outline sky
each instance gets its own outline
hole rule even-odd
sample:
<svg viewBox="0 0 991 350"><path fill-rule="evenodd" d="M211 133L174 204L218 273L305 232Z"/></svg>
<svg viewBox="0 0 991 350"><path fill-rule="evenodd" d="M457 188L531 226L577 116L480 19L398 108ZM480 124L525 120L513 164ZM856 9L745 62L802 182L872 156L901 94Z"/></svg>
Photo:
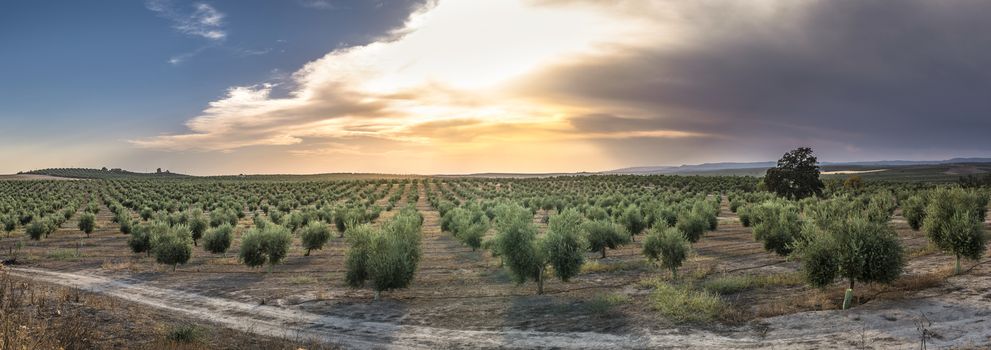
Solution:
<svg viewBox="0 0 991 350"><path fill-rule="evenodd" d="M107 0L97 1L7 0L0 2L0 173L55 167L116 167L145 172L159 168L190 174L371 172L388 173L561 172L606 170L634 166L773 160L791 148L810 145L826 161L919 160L991 156L991 2L980 0L875 0L853 1L771 0L203 0Z"/></svg>

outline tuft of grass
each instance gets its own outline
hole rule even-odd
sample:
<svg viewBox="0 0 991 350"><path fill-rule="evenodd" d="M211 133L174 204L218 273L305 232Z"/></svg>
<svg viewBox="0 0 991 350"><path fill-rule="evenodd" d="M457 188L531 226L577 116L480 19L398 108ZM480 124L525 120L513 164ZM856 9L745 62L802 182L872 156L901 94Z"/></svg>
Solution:
<svg viewBox="0 0 991 350"><path fill-rule="evenodd" d="M289 278L288 283L298 285L307 284L313 284L317 283L317 279L311 276L299 275L294 275Z"/></svg>
<svg viewBox="0 0 991 350"><path fill-rule="evenodd" d="M729 309L719 295L705 290L695 290L688 287L676 286L661 282L653 285L654 289L649 297L652 307L668 319L676 323L695 323L706 322L720 319Z"/></svg>
<svg viewBox="0 0 991 350"><path fill-rule="evenodd" d="M168 341L180 343L191 343L199 341L203 336L204 330L197 326L190 324L178 324L180 325L175 325L168 329L165 337Z"/></svg>
<svg viewBox="0 0 991 350"><path fill-rule="evenodd" d="M620 261L613 263L602 263L596 260L586 262L586 263L581 266L581 273L599 273L603 272L626 271L639 269L645 266L645 262L642 260Z"/></svg>
<svg viewBox="0 0 991 350"><path fill-rule="evenodd" d="M77 259L81 257L81 255L78 250L72 249L68 249L61 248L57 249L51 250L45 255L49 259L60 261Z"/></svg>
<svg viewBox="0 0 991 350"><path fill-rule="evenodd" d="M630 302L630 297L626 295L613 293L609 293L605 294L598 294L584 304L591 313L602 314L606 313L616 306Z"/></svg>
<svg viewBox="0 0 991 350"><path fill-rule="evenodd" d="M745 290L757 288L765 288L779 286L788 286L801 285L803 281L800 273L784 273L780 274L760 275L740 275L724 276L705 281L701 285L702 289L711 292L724 295L737 293Z"/></svg>

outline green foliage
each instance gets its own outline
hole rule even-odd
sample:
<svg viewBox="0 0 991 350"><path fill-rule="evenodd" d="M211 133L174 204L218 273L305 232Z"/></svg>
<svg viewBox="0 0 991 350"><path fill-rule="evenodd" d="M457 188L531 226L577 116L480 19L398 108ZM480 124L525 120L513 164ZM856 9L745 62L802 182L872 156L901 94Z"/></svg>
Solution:
<svg viewBox="0 0 991 350"><path fill-rule="evenodd" d="M45 223L39 220L35 220L26 227L25 231L32 240L40 240L48 233L48 229Z"/></svg>
<svg viewBox="0 0 991 350"><path fill-rule="evenodd" d="M81 214L78 222L78 226L79 230L85 233L88 237L95 229L95 214L88 212L84 212L86 213Z"/></svg>
<svg viewBox="0 0 991 350"><path fill-rule="evenodd" d="M207 219L204 215L200 209L194 209L189 216L188 221L187 219L188 226L191 232L191 236L194 245L197 245L197 241L202 238L203 235L209 226Z"/></svg>
<svg viewBox="0 0 991 350"><path fill-rule="evenodd" d="M702 213L695 211L690 211L678 216L677 222L675 226L684 236L690 243L695 243L700 239L710 225L707 219L703 215Z"/></svg>
<svg viewBox="0 0 991 350"><path fill-rule="evenodd" d="M717 294L703 290L699 291L684 286L678 287L657 280L653 285L654 289L651 293L649 298L654 309L667 318L675 322L708 322L718 319L726 309L726 304Z"/></svg>
<svg viewBox="0 0 991 350"><path fill-rule="evenodd" d="M676 228L655 226L644 240L642 251L644 256L651 262L660 262L661 266L671 271L673 276L677 276L677 270L687 258L689 250L689 244L682 233Z"/></svg>
<svg viewBox="0 0 991 350"><path fill-rule="evenodd" d="M513 279L518 283L523 283L528 280L538 281L538 294L542 294L542 275L545 268L546 262L536 245L537 228L533 225L531 213L523 207L513 204L504 204L497 207L496 227L498 232L493 242L494 249L503 259L504 265L508 268Z"/></svg>
<svg viewBox="0 0 991 350"><path fill-rule="evenodd" d="M459 207L448 210L442 218L442 223L446 222L449 231L463 243L469 246L474 251L481 246L483 237L490 227L490 223L488 218L480 208L466 209Z"/></svg>
<svg viewBox="0 0 991 350"><path fill-rule="evenodd" d="M192 242L191 231L187 225L178 225L157 234L152 237L152 252L158 263L173 266L173 271L180 264L185 264L191 258L192 252Z"/></svg>
<svg viewBox="0 0 991 350"><path fill-rule="evenodd" d="M596 252L600 252L602 258L606 258L606 249L615 249L620 246L630 242L630 235L622 225L603 220L590 220L585 223L584 230L587 234L587 239L590 251Z"/></svg>
<svg viewBox="0 0 991 350"><path fill-rule="evenodd" d="M925 218L926 206L926 202L924 197L916 195L908 198L902 205L902 214L905 218L912 229L917 231L921 228Z"/></svg>
<svg viewBox="0 0 991 350"><path fill-rule="evenodd" d="M306 251L305 256L308 256L312 250L321 250L330 238L330 230L324 222L316 221L312 221L302 229L300 237L301 237L301 243Z"/></svg>
<svg viewBox="0 0 991 350"><path fill-rule="evenodd" d="M851 216L836 225L833 231L821 231L810 229L810 238L799 250L808 284L818 287L827 286L838 277L848 279L851 290L856 281L867 283L891 283L901 275L905 264L903 248L894 230L885 224L872 221L860 216Z"/></svg>
<svg viewBox="0 0 991 350"><path fill-rule="evenodd" d="M801 225L798 214L797 208L793 205L780 201L767 201L749 210L753 223L753 232L755 240L763 242L765 250L771 251L781 256L786 256L792 252L795 241L801 237Z"/></svg>
<svg viewBox="0 0 991 350"><path fill-rule="evenodd" d="M583 222L584 218L576 209L569 209L551 217L549 221L548 230L539 242L538 247L541 251L541 255L545 257L553 268L556 276L565 282L578 274L584 261L584 252L588 250L588 244L585 239Z"/></svg>
<svg viewBox="0 0 991 350"><path fill-rule="evenodd" d="M639 207L632 204L624 210L619 218L618 222L622 224L631 235L635 235L641 233L646 227L646 223Z"/></svg>
<svg viewBox="0 0 991 350"><path fill-rule="evenodd" d="M421 236L422 216L412 208L405 208L390 220L384 223L380 229L367 225L359 225L348 229L346 236L350 247L347 254L346 265L347 269L346 282L353 287L362 287L366 281L370 281L378 299L378 292L407 287L412 281L421 256L420 242Z"/></svg>
<svg viewBox="0 0 991 350"><path fill-rule="evenodd" d="M231 246L234 227L228 223L224 223L217 227L211 228L207 230L203 238L204 244L204 250L216 254L226 253L226 252Z"/></svg>
<svg viewBox="0 0 991 350"><path fill-rule="evenodd" d="M287 255L292 239L292 234L288 229L282 226L274 224L268 224L263 228L251 228L242 238L239 257L244 264L250 267L258 267L267 263L270 268L283 260Z"/></svg>
<svg viewBox="0 0 991 350"><path fill-rule="evenodd" d="M819 178L820 172L817 160L811 148L801 147L786 153L777 163L777 166L768 170L763 181L769 191L774 192L780 196L790 198L803 198L815 195L821 196L824 185Z"/></svg>
<svg viewBox="0 0 991 350"><path fill-rule="evenodd" d="M983 224L987 201L986 195L957 188L951 189L939 189L931 192L926 209L922 228L931 242L941 250L955 255L957 262L955 271L960 272L959 261L961 257L976 260L983 255L987 243L983 230Z"/></svg>

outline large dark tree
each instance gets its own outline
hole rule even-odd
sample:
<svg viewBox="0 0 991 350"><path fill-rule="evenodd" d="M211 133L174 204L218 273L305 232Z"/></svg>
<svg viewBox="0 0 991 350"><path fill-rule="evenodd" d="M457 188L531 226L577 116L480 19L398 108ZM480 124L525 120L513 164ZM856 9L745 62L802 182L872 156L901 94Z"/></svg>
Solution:
<svg viewBox="0 0 991 350"><path fill-rule="evenodd" d="M820 170L815 157L811 148L801 147L786 153L777 163L777 166L768 170L764 179L764 183L768 190L776 193L781 196L792 198L803 198L815 195L821 195L824 185L820 178Z"/></svg>

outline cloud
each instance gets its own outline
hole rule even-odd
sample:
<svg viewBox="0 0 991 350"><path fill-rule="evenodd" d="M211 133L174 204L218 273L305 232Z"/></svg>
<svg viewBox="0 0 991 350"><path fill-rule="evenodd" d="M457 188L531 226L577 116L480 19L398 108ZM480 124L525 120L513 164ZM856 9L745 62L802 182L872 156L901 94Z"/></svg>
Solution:
<svg viewBox="0 0 991 350"><path fill-rule="evenodd" d="M200 37L213 41L222 41L227 37L227 33L223 27L225 14L220 12L210 5L205 3L195 3L189 11L175 7L170 0L147 0L146 7L160 16L173 22L173 28L182 33L187 35Z"/></svg>
<svg viewBox="0 0 991 350"><path fill-rule="evenodd" d="M430 2L410 15L405 24L371 44L337 49L297 70L285 85L291 90L285 97L273 97L271 84L236 87L186 123L189 132L134 140L141 147L170 150L228 151L246 147L285 147L297 155L334 157L346 154L396 154L398 147L417 151L409 159L431 157L433 165L452 170L482 166L473 157L485 158L507 170L567 170L582 167L605 168L622 164L770 158L793 146L811 144L831 159L879 157L919 149L919 139L933 149L991 151L991 140L982 134L991 128L986 92L991 90L991 75L982 66L991 59L991 5L981 1L878 0L851 2L771 0L729 1L488 0ZM340 147L358 139L390 142L365 142L359 147ZM534 149L572 158L559 160Z"/></svg>
<svg viewBox="0 0 991 350"><path fill-rule="evenodd" d="M300 5L307 8L322 10L335 10L340 8L329 0L299 0Z"/></svg>

